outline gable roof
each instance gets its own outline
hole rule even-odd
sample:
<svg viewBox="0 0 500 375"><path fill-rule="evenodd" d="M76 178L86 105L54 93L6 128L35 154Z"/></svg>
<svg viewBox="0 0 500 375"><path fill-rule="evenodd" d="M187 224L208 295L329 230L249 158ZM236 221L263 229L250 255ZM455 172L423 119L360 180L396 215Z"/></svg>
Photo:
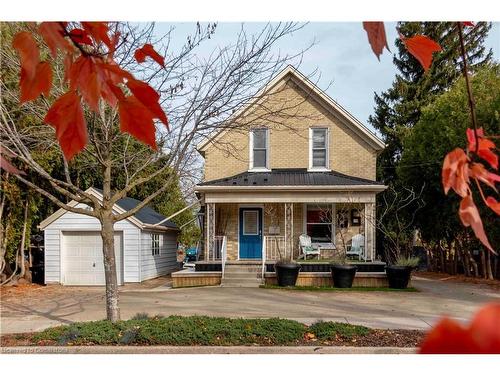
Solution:
<svg viewBox="0 0 500 375"><path fill-rule="evenodd" d="M126 219L130 221L141 229L161 229L159 230L172 229L177 230L178 228L176 224L169 220L166 221L159 225L154 225L166 218L165 216L155 211L150 207L146 205L146 206L140 209L137 213ZM118 200L114 208L114 209L120 213L125 212L136 207L141 201L129 197ZM51 223L68 211L62 208L61 208L55 212L40 223L38 227L42 230ZM96 188L90 188L85 191L96 196L100 199L102 199L102 189ZM68 205L75 206L79 203L75 201L71 201Z"/></svg>
<svg viewBox="0 0 500 375"><path fill-rule="evenodd" d="M300 72L292 66L290 64L267 84L246 104L230 116L224 121L229 122L234 120L245 113L248 109L262 99L262 95L271 93L285 78L289 78L304 89L326 109L337 117L344 121L345 125L361 136L371 147L377 151L382 151L385 147L384 142L379 138L362 123L338 103ZM222 136L229 129L221 129L197 145L197 150L202 153L218 138Z"/></svg>
<svg viewBox="0 0 500 375"><path fill-rule="evenodd" d="M274 188L282 190L288 189L293 190L303 188L310 190L316 189L341 190L373 190L380 191L385 189L385 186L379 182L343 174L335 171L319 172L311 172L304 168L295 168L291 169L274 169L270 171L262 172L245 172L229 177L204 182L197 185L197 190L201 191L225 189L233 189L237 190L248 189L256 190L261 189L266 189L270 190Z"/></svg>

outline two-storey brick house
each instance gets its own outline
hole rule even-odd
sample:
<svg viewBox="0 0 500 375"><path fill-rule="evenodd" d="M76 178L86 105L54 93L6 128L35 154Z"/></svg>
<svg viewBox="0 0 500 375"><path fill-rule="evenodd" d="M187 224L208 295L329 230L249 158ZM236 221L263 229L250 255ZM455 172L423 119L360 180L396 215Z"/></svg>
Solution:
<svg viewBox="0 0 500 375"><path fill-rule="evenodd" d="M238 125L225 127L197 147L205 161L204 180L195 188L204 208L204 246L202 259L214 261L260 260L273 261L279 256L278 252L291 252L294 258L300 257L299 235L308 233L314 246L320 246L322 258L332 256L335 251L345 251L353 235L362 234L365 241L363 259L371 262L375 256L375 195L386 187L375 180L377 155L384 147L383 142L343 108L293 67L289 66L271 81L252 101L235 113L227 121Z"/></svg>

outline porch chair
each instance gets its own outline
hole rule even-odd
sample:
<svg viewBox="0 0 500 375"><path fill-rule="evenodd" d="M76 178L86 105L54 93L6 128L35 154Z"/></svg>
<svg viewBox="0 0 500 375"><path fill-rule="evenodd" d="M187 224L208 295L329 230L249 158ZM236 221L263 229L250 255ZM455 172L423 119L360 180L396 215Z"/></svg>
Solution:
<svg viewBox="0 0 500 375"><path fill-rule="evenodd" d="M315 248L312 246L311 237L306 234L303 234L299 236L299 244L302 251L302 255L298 258L303 257L304 260L306 260L308 255L317 255L319 261L320 257L320 250L319 248Z"/></svg>
<svg viewBox="0 0 500 375"><path fill-rule="evenodd" d="M365 236L361 234L357 234L352 237L351 241L351 245L347 246L346 254L347 256L352 255L357 256L359 260L364 259L362 260L366 260L365 251L364 252L365 246Z"/></svg>

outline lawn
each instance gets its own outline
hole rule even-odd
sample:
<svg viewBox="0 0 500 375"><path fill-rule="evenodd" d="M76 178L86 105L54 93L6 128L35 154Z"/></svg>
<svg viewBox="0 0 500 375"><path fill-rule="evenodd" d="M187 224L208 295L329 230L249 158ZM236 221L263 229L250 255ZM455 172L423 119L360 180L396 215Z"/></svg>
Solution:
<svg viewBox="0 0 500 375"><path fill-rule="evenodd" d="M386 287L359 287L343 288L339 288L327 286L297 286L283 287L276 285L260 285L261 288L268 289L294 290L301 291L311 291L334 292L348 292L352 291L363 292L418 292L418 289L411 287L404 289L397 289Z"/></svg>
<svg viewBox="0 0 500 375"><path fill-rule="evenodd" d="M1 337L1 346L32 345L54 346L61 345L151 345L190 346L196 345L211 346L259 345L265 346L324 345L349 346L388 346L415 347L422 338L423 333L418 331L404 330L378 330L352 324L332 322L319 322L308 326L293 320L276 318L264 319L237 319L201 316L182 317L178 316L162 317L149 317L145 314L140 314L130 320L117 322L101 321L84 322L49 328L37 333L6 335Z"/></svg>

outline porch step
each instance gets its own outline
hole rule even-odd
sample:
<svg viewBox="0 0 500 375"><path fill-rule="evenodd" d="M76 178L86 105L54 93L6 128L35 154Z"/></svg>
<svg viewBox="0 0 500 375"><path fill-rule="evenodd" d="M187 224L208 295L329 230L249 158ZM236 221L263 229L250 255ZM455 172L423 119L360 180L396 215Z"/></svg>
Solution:
<svg viewBox="0 0 500 375"><path fill-rule="evenodd" d="M230 287L258 287L262 282L261 274L262 270L261 266L254 263L249 264L247 263L230 263L225 266L224 276L221 282L221 286Z"/></svg>

